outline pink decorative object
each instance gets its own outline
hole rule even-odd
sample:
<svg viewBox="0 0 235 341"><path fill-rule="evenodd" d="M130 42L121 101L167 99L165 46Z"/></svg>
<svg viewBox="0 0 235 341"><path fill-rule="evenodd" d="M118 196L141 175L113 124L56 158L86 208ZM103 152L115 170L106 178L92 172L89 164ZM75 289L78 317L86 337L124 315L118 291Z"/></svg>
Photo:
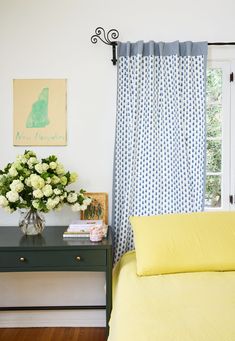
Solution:
<svg viewBox="0 0 235 341"><path fill-rule="evenodd" d="M98 242L102 240L104 236L104 231L103 226L98 226L100 227L91 227L90 232L90 240L93 242Z"/></svg>

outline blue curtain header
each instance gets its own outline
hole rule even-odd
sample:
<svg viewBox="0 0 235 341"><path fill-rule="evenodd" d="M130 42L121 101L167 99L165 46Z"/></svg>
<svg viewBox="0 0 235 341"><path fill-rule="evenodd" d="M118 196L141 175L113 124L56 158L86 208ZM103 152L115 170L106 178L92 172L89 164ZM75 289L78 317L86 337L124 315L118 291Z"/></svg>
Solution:
<svg viewBox="0 0 235 341"><path fill-rule="evenodd" d="M177 41L169 43L161 42L156 42L152 41L148 42L139 41L135 43L128 42L124 43L120 42L118 44L118 57L129 57L138 55L147 56L153 55L154 56L167 56L171 55L188 56L197 56L202 55L207 56L208 44L207 42L190 42L192 41L181 42Z"/></svg>

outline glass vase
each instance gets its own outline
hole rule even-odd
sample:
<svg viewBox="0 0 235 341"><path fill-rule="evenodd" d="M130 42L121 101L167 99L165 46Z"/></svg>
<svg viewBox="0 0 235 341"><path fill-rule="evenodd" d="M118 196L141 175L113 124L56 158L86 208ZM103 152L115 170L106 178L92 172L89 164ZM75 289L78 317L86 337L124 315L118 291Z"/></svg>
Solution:
<svg viewBox="0 0 235 341"><path fill-rule="evenodd" d="M19 223L19 226L24 235L36 235L41 234L45 226L45 222L44 215L40 212L32 208L27 211L21 211Z"/></svg>

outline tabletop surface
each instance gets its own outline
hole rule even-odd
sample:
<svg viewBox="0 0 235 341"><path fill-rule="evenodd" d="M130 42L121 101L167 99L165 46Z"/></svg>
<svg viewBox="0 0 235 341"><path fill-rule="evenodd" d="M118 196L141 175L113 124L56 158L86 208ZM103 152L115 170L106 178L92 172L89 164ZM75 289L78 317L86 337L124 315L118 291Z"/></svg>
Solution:
<svg viewBox="0 0 235 341"><path fill-rule="evenodd" d="M63 233L67 228L67 226L46 226L44 230L41 235L31 236L23 235L19 227L17 226L0 226L0 251L8 248L23 249L40 249L44 248L53 249L64 249L74 247L84 248L105 249L112 247L111 229L109 226L107 237L100 242L92 242L87 238L63 238Z"/></svg>

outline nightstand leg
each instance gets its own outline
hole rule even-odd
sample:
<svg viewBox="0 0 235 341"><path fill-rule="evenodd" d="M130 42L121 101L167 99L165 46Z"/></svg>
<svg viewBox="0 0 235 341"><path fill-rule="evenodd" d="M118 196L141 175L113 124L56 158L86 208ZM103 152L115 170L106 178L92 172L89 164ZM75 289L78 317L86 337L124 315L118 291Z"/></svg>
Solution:
<svg viewBox="0 0 235 341"><path fill-rule="evenodd" d="M107 252L107 259L106 278L106 330L107 336L108 338L109 330L109 323L112 307L112 265L113 261L112 256L112 249L108 249Z"/></svg>

